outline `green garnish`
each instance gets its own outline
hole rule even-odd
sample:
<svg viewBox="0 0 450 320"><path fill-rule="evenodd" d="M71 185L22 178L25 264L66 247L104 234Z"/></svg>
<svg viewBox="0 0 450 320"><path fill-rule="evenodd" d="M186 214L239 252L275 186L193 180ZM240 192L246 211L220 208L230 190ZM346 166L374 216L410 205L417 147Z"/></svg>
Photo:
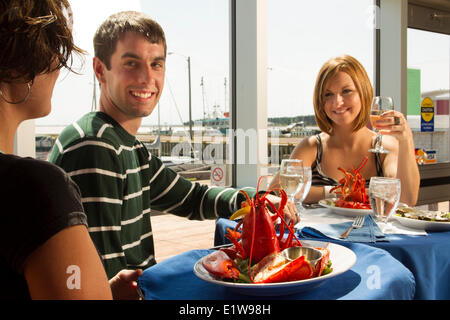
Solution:
<svg viewBox="0 0 450 320"><path fill-rule="evenodd" d="M329 260L326 267L325 268L322 274L322 276L330 273L333 271L332 264L331 260Z"/></svg>

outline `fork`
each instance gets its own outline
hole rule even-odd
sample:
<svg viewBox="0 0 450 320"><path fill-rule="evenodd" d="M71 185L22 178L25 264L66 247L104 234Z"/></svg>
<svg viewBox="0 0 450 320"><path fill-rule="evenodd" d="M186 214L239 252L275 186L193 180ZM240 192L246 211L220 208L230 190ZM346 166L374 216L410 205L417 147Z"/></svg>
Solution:
<svg viewBox="0 0 450 320"><path fill-rule="evenodd" d="M358 216L354 221L352 225L341 235L340 234L340 238L345 239L354 228L356 229L361 228L364 222L365 216Z"/></svg>

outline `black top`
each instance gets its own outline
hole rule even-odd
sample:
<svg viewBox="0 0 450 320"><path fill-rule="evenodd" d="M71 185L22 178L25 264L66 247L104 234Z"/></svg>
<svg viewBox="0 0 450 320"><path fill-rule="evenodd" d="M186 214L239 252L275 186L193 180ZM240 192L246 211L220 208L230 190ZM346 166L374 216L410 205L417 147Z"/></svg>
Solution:
<svg viewBox="0 0 450 320"><path fill-rule="evenodd" d="M318 140L317 149L317 154L316 159L313 164L311 169L312 175L312 186L336 186L340 184L332 178L327 176L322 172L321 165L322 155L323 151L322 142L320 136L316 134L317 142ZM384 176L380 158L379 153L374 153L376 168L377 172L377 176ZM366 179L365 183L368 188L371 179ZM378 135L376 139L379 139Z"/></svg>
<svg viewBox="0 0 450 320"><path fill-rule="evenodd" d="M83 211L78 187L62 169L45 161L41 161L30 158L24 158L0 153L0 208L1 221L0 244L0 274L2 275L0 295L0 299L29 299L29 293L23 273L25 262L29 255L54 235L67 227L82 224L87 226L86 216Z"/></svg>

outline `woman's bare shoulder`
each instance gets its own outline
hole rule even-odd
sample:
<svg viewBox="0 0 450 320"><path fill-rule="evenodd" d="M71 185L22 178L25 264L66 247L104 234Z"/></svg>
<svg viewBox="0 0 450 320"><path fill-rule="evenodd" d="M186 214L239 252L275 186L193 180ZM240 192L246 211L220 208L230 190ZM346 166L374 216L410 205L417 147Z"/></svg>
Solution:
<svg viewBox="0 0 450 320"><path fill-rule="evenodd" d="M296 146L291 154L291 158L301 159L304 161L304 165L311 165L314 160L315 160L317 152L317 138L315 135L302 139Z"/></svg>

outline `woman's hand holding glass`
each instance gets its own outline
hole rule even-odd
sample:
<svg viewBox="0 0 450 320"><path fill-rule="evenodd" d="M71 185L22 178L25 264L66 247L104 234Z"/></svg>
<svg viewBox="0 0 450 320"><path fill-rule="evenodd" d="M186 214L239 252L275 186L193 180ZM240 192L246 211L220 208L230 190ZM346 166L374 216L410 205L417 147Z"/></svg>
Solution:
<svg viewBox="0 0 450 320"><path fill-rule="evenodd" d="M386 116L386 111L390 111L394 109L393 101L391 97L375 96L372 101L370 120L372 127L377 134L377 142L374 148L368 150L371 152L378 153L388 153L390 152L382 147L382 136L380 132L380 126L382 127L388 123ZM394 117L392 121L396 121Z"/></svg>

